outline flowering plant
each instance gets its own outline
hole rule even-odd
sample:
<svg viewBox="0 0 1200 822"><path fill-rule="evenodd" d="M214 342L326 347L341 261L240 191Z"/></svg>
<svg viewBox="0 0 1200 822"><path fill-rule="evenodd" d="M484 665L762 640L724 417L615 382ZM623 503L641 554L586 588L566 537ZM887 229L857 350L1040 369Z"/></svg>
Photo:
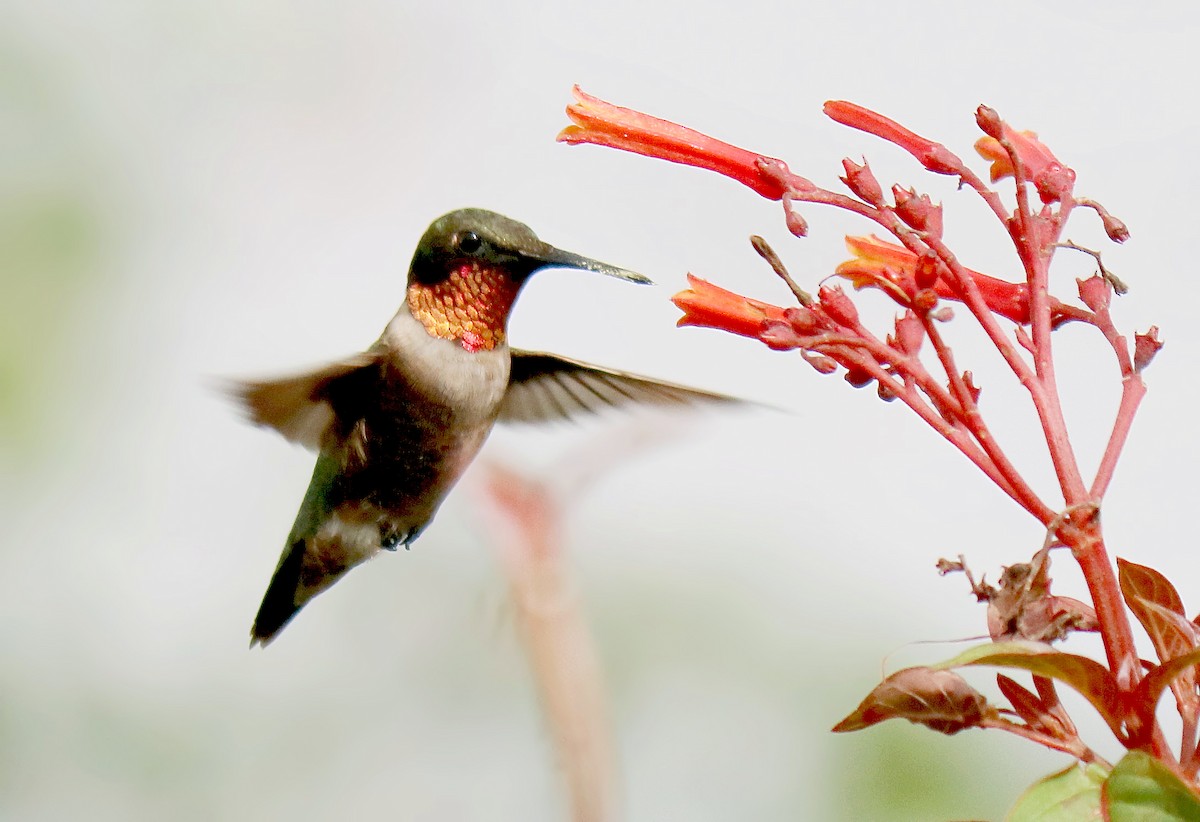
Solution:
<svg viewBox="0 0 1200 822"><path fill-rule="evenodd" d="M991 165L987 183L950 150L869 109L839 100L824 104L827 116L901 147L931 173L952 176L979 196L1009 236L1025 278L1013 283L965 267L943 239L943 209L925 193L895 185L886 193L866 162L842 161L847 194L824 189L790 171L786 163L720 141L679 125L597 99L577 89L560 141L601 145L719 172L782 204L788 229L800 238L809 230L797 204L831 205L871 222L880 234L846 237L851 257L832 272L856 289L877 288L900 308L892 326L881 334L866 326L851 295L838 285L822 284L813 296L799 286L767 243L754 236L753 246L791 290L796 303L788 308L741 296L694 276L673 301L684 313L678 324L709 327L760 340L775 351L797 351L819 374L841 373L853 387L875 386L879 398L900 401L951 444L1045 529L1046 539L1029 561L1010 565L995 586L974 579L962 559L939 561L940 573L964 572L977 599L986 602L990 640L940 664L902 669L883 680L834 730L845 733L898 717L950 735L972 727L1009 732L1070 756L1076 762L1032 786L1019 800L1009 819L1200 819L1200 618L1189 620L1175 586L1156 570L1108 555L1100 517L1101 506L1145 390L1142 373L1162 346L1154 327L1129 339L1113 324L1110 300L1126 288L1103 264L1099 253L1062 240L1065 224L1078 207L1093 211L1114 243L1128 239L1127 228L1096 201L1075 195L1076 175L1031 132L1015 130L985 105L974 116L984 135L974 147ZM1028 394L1056 475L1059 496L1049 499L1037 492L1008 457L987 423L971 370L963 370L942 330L956 315L949 303L957 303L981 329ZM1053 345L1055 329L1072 322L1094 326L1115 358L1122 394L1098 470L1085 478L1071 444L1061 404ZM1085 742L1059 698L1059 687L1074 689L1095 708L1127 753L1114 765ZM1050 294L1050 264L1061 247L1093 256L1099 273L1077 282L1079 305ZM1051 593L1050 549L1067 548L1087 581L1090 603ZM1007 705L990 701L955 671L970 666L1015 669L1031 677L1028 686L998 672L996 682ZM1103 661L1059 650L1053 644L1075 631L1098 631L1106 654ZM1170 745L1156 715L1160 697L1169 689L1182 722L1181 740ZM1130 613L1149 637L1157 660L1138 658ZM1014 189L1011 206L991 185L1009 178Z"/></svg>

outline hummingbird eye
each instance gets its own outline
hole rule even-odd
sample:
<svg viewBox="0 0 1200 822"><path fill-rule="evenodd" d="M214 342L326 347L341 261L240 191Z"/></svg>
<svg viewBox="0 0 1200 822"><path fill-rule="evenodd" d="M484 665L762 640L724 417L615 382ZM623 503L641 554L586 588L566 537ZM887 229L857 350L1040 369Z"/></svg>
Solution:
<svg viewBox="0 0 1200 822"><path fill-rule="evenodd" d="M455 245L460 252L468 254L473 254L481 248L483 243L480 237L474 231L464 231L455 236Z"/></svg>

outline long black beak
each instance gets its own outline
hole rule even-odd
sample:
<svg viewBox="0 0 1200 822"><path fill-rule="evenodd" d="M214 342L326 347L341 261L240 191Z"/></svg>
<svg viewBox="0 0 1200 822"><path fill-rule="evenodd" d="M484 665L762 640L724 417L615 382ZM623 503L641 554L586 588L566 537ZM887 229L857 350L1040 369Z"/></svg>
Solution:
<svg viewBox="0 0 1200 822"><path fill-rule="evenodd" d="M540 265L537 267L564 267L592 271L639 284L653 284L649 278L633 271L611 265L545 244L543 248L533 253L526 252L524 256Z"/></svg>

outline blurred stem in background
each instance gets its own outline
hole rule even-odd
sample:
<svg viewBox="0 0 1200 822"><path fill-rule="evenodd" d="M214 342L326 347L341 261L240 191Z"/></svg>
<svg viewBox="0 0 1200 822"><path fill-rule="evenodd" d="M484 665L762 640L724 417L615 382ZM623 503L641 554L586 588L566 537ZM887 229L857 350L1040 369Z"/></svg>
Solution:
<svg viewBox="0 0 1200 822"><path fill-rule="evenodd" d="M506 462L490 461L482 464L483 477L476 488L486 532L497 552L509 584L517 624L567 786L574 822L599 822L616 818L618 788L606 693L595 642L572 582L565 554L565 520L575 502L591 484L629 458L678 435L682 426L676 417L668 429L667 421L647 414L591 438L541 473L545 480L524 475Z"/></svg>

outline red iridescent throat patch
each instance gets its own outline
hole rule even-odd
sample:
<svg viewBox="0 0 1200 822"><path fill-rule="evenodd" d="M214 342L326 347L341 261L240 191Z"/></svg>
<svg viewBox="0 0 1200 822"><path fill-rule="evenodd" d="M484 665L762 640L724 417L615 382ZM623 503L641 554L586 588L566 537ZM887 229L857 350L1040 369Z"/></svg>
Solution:
<svg viewBox="0 0 1200 822"><path fill-rule="evenodd" d="M467 351L490 350L505 340L505 323L518 291L518 284L498 268L481 265L477 262L468 262L455 267L446 279L434 285L414 283L409 286L407 296L410 311L432 337L459 341Z"/></svg>

